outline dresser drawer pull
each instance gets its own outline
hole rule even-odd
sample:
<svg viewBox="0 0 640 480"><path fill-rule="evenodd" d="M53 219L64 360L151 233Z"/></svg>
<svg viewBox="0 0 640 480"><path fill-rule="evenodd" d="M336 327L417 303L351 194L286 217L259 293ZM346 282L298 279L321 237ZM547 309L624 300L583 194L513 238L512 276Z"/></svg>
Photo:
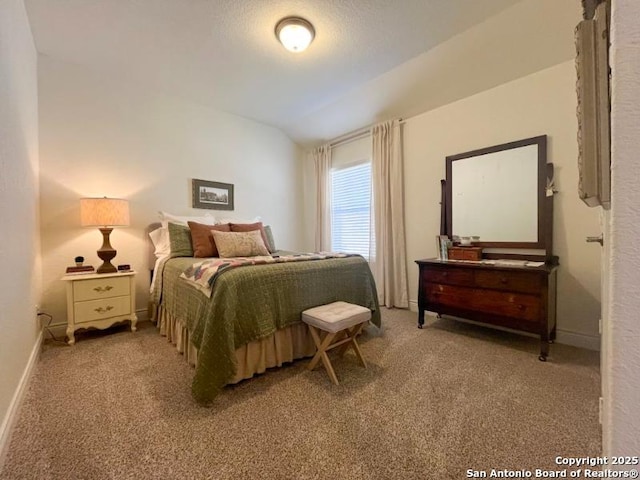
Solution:
<svg viewBox="0 0 640 480"><path fill-rule="evenodd" d="M525 305L519 304L518 303L517 308L522 311L525 310L526 306L525 308Z"/></svg>
<svg viewBox="0 0 640 480"><path fill-rule="evenodd" d="M114 309L114 307L112 306L107 306L106 308L100 307L94 309L95 312L102 314L102 313L106 313Z"/></svg>
<svg viewBox="0 0 640 480"><path fill-rule="evenodd" d="M93 288L93 290L99 293L107 292L113 289L114 287L107 285L106 287L102 287L100 286Z"/></svg>
<svg viewBox="0 0 640 480"><path fill-rule="evenodd" d="M505 277L501 277L500 281L502 284L506 284L508 283L508 279Z"/></svg>

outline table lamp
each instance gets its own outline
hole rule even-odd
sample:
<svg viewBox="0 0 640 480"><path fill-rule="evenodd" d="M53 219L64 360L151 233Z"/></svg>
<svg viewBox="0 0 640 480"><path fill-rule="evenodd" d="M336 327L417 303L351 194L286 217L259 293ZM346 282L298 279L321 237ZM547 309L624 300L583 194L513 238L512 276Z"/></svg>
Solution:
<svg viewBox="0 0 640 480"><path fill-rule="evenodd" d="M114 226L130 226L128 201L123 199L105 198L83 198L80 200L81 220L81 226L98 226L103 236L103 243L101 247L97 252L98 257L103 260L103 264L97 269L97 274L112 273L117 272L117 268L111 264L111 260L115 257L117 253L110 243L109 238Z"/></svg>

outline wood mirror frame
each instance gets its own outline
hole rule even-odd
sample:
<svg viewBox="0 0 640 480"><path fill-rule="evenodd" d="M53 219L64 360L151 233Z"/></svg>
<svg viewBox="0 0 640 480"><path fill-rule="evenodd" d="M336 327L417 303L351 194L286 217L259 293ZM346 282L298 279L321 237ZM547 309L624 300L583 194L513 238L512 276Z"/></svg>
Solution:
<svg viewBox="0 0 640 480"><path fill-rule="evenodd" d="M543 135L449 156L446 157L446 179L444 207L446 223L445 232L451 239L453 233L452 216L453 166L453 162L464 161L472 161L478 157L497 152L533 145L537 145L537 241L495 241L490 238L480 238L480 242L473 244L486 248L545 250L541 253L532 253L520 254L516 253L500 254L486 254L486 258L505 257L545 260L550 261L553 257L552 251L553 223L553 195L547 196L547 180L553 178L553 164L547 164L547 135Z"/></svg>

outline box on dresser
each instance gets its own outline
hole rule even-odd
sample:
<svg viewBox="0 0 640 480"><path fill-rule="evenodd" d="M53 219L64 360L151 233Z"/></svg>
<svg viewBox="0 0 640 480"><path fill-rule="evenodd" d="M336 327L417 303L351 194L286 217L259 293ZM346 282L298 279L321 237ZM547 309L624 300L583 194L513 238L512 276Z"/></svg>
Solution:
<svg viewBox="0 0 640 480"><path fill-rule="evenodd" d="M448 260L459 260L480 261L482 258L482 247L465 247L458 246L454 247L448 247Z"/></svg>

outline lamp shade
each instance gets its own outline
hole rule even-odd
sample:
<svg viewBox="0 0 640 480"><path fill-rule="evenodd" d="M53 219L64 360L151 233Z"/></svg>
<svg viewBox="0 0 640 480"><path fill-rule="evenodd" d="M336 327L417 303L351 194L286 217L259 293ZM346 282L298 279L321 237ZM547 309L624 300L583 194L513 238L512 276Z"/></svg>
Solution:
<svg viewBox="0 0 640 480"><path fill-rule="evenodd" d="M105 198L83 198L80 200L81 220L81 226L129 226L130 222L128 201L123 199Z"/></svg>

